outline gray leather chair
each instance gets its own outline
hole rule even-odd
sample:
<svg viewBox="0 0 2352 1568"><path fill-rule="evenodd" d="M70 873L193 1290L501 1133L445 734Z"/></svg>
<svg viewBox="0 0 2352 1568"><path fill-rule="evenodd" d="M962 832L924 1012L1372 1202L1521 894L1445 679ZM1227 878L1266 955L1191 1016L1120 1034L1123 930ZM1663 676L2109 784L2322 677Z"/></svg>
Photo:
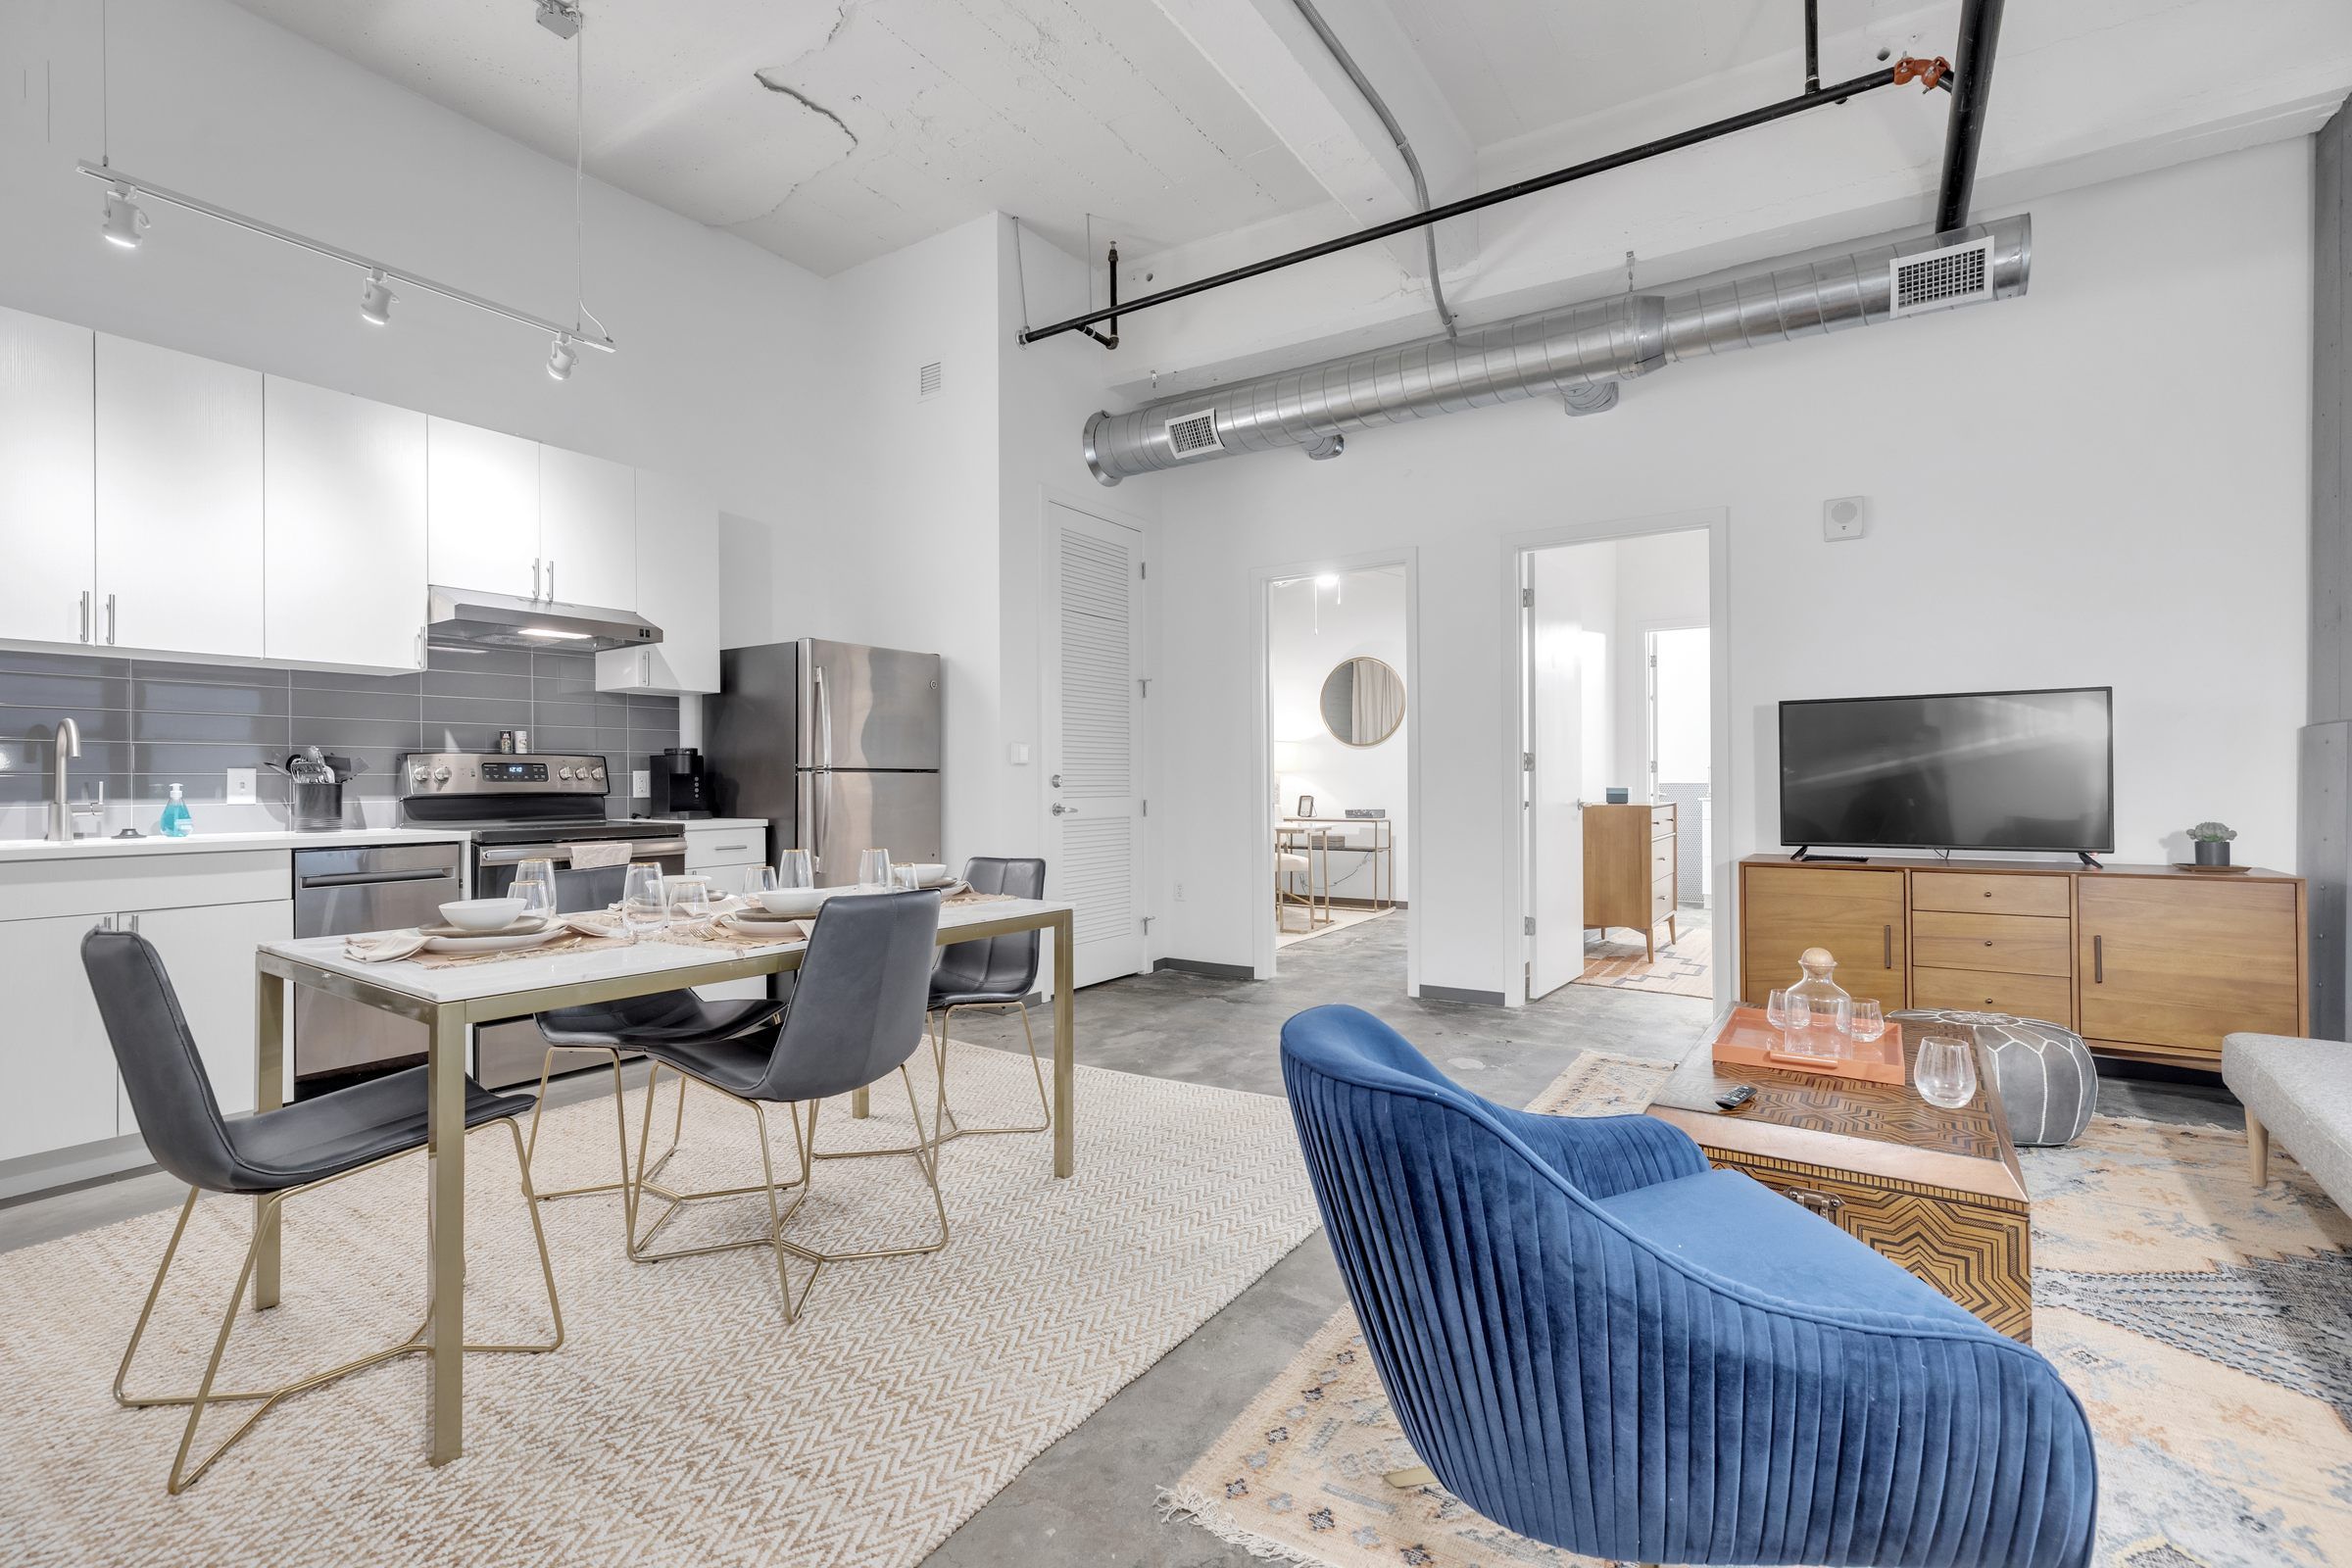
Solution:
<svg viewBox="0 0 2352 1568"><path fill-rule="evenodd" d="M222 1392L214 1387L246 1286L256 1266L258 1237L287 1199L420 1150L427 1134L427 1069L417 1066L274 1110L224 1117L163 963L152 945L132 931L98 929L83 938L81 958L141 1133L156 1162L190 1188L114 1380L113 1395L124 1406L186 1405L189 1414L167 1482L173 1494L192 1485L277 1401L384 1360L428 1349L429 1319L402 1341L344 1364L270 1388ZM205 1191L256 1199L254 1231L201 1380L193 1395L133 1395L125 1392L127 1375L197 1200ZM502 1122L512 1136L525 1200L532 1194L517 1116L531 1105L527 1097L492 1095L468 1079L466 1088L466 1127ZM191 1469L186 1461L206 1407L224 1402L257 1402L255 1410ZM541 1345L466 1345L465 1350L544 1353L564 1343L561 1308L535 1203L527 1203L547 1290L555 1337Z"/></svg>
<svg viewBox="0 0 2352 1568"><path fill-rule="evenodd" d="M945 948L932 978L929 1005L936 1022L933 1046L946 1129L941 1134L942 1142L967 1135L1043 1132L1051 1126L1051 1104L1025 1000L1036 990L1042 951L1042 932L1032 931L960 942ZM975 1128L962 1124L946 1099L947 1044L953 1013L958 1009L1014 1010L1021 1018L1041 1105L1040 1123ZM1044 897L1047 867L1043 858L976 858L968 860L964 876L974 891L1035 900Z"/></svg>
<svg viewBox="0 0 2352 1568"><path fill-rule="evenodd" d="M836 897L826 902L812 924L792 997L780 1023L723 1040L643 1039L639 1048L653 1061L633 1179L643 1193L656 1089L664 1069L751 1108L758 1124L763 1180L760 1185L662 1196L668 1204L641 1236L631 1230L630 1256L642 1262L748 1248L768 1248L775 1261L786 1322L795 1322L824 1265L853 1259L931 1253L946 1246L951 1236L937 1175L938 1103L927 1133L906 1064L924 1044L926 1001L936 948L941 896L935 890ZM917 1142L904 1149L871 1152L911 1154L931 1191L938 1222L937 1238L917 1244L827 1252L793 1243L783 1233L808 1193L819 1105L824 1099L867 1087L896 1071L905 1085ZM662 1227L691 1201L764 1193L771 1217L761 1236L655 1252L650 1246ZM777 1183L764 1105L786 1105L801 1162L797 1179ZM812 1270L796 1298L791 1285L788 1257L806 1260ZM788 1206L779 1202L779 1193L799 1189Z"/></svg>
<svg viewBox="0 0 2352 1568"><path fill-rule="evenodd" d="M539 1201L616 1191L621 1194L624 1239L633 1235L639 1191L631 1174L626 1126L625 1087L621 1069L622 1055L655 1039L674 1043L714 1042L752 1033L775 1023L785 1004L769 999L704 1000L689 989L543 1011L534 1019L547 1045L526 1145L526 1158L533 1156L550 1079L560 1050L600 1052L609 1057L618 1143L618 1180L536 1193ZM644 1174L650 1183L674 1152L682 1127L684 1093L680 1088L669 1148Z"/></svg>

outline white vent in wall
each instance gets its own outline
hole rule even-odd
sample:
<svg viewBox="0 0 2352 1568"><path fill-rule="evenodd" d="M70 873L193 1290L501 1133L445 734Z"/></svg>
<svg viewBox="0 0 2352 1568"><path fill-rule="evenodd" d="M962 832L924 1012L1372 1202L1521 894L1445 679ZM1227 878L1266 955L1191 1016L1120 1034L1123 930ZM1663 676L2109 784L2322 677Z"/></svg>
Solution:
<svg viewBox="0 0 2352 1568"><path fill-rule="evenodd" d="M1165 424L1171 454L1180 459L1225 450L1216 427L1212 409L1168 418Z"/></svg>
<svg viewBox="0 0 2352 1568"><path fill-rule="evenodd" d="M943 388L944 376L942 362L934 362L921 366L918 371L918 402L927 401L939 395Z"/></svg>
<svg viewBox="0 0 2352 1568"><path fill-rule="evenodd" d="M1933 251L1898 257L1889 262L1891 317L1898 318L1991 300L1992 296L1991 236Z"/></svg>

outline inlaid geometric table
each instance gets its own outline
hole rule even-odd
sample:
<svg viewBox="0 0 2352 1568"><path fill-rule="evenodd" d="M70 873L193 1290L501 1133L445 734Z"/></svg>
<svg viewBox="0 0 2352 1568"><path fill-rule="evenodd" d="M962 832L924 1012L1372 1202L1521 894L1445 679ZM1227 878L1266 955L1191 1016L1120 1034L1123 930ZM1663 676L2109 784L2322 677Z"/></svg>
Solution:
<svg viewBox="0 0 2352 1568"><path fill-rule="evenodd" d="M1729 1015L1719 1018L1651 1102L1648 1112L1691 1135L1714 1165L1743 1172L1839 1226L2005 1334L2030 1344L2032 1331L2031 1236L2028 1197L1999 1101L1984 1083L1968 1105L1948 1110L1927 1102L1908 1082L1920 1036L1917 1024L1905 1030L1906 1081L1897 1085L1713 1061L1711 1043ZM1719 1096L1744 1084L1757 1094L1740 1110L1725 1112L1714 1103Z"/></svg>

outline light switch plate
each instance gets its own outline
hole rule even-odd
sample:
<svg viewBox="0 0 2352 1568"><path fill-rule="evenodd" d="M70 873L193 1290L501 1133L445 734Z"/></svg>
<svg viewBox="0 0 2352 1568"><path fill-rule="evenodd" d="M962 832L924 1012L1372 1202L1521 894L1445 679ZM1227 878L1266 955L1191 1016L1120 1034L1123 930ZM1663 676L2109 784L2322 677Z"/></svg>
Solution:
<svg viewBox="0 0 2352 1568"><path fill-rule="evenodd" d="M650 770L632 770L630 776L630 785L632 799L647 799L651 796Z"/></svg>
<svg viewBox="0 0 2352 1568"><path fill-rule="evenodd" d="M1007 760L1011 765L1028 765L1031 760L1031 748L1029 743L1015 741L1007 744Z"/></svg>
<svg viewBox="0 0 2352 1568"><path fill-rule="evenodd" d="M255 804L258 799L258 770L251 768L233 768L225 770L225 804Z"/></svg>

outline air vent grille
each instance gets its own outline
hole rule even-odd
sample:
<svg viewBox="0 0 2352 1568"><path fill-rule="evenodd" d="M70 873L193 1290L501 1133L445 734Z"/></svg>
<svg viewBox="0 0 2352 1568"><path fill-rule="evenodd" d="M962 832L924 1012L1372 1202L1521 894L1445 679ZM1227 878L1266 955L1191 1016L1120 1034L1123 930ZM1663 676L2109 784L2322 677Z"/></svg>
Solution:
<svg viewBox="0 0 2352 1568"><path fill-rule="evenodd" d="M1898 318L1992 299L1991 239L1987 237L1968 244L1895 258L1890 263L1891 316Z"/></svg>
<svg viewBox="0 0 2352 1568"><path fill-rule="evenodd" d="M1174 416L1165 421L1171 455L1181 459L1225 450L1216 428L1213 410L1202 410L1195 413Z"/></svg>
<svg viewBox="0 0 2352 1568"><path fill-rule="evenodd" d="M918 371L918 401L927 401L941 394L944 383L943 362L933 362L921 366Z"/></svg>

